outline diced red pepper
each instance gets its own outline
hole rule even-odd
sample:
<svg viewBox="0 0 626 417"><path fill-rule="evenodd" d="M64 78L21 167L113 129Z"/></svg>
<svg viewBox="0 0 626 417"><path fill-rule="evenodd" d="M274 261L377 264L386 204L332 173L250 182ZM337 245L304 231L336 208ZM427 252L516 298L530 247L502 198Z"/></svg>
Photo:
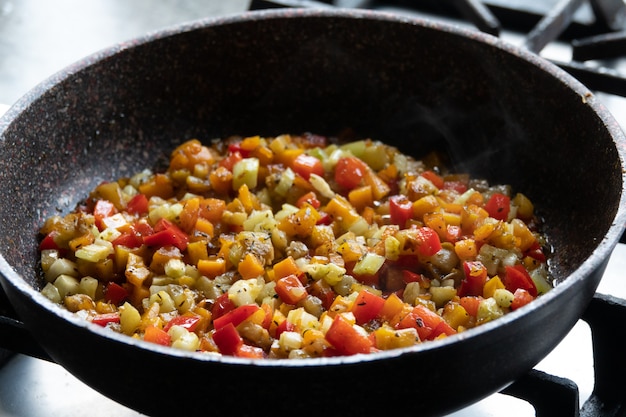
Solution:
<svg viewBox="0 0 626 417"><path fill-rule="evenodd" d="M449 336L457 333L457 331L450 326L445 320L442 320L433 330L430 336L432 339L436 338L442 334Z"/></svg>
<svg viewBox="0 0 626 417"><path fill-rule="evenodd" d="M413 217L413 204L406 196L402 195L394 195L389 198L389 210L391 223L400 226L403 230L406 226L407 221Z"/></svg>
<svg viewBox="0 0 626 417"><path fill-rule="evenodd" d="M361 185L364 177L368 169L367 165L361 160L355 157L345 157L339 159L336 165L334 174L335 180L339 186L347 190L351 190Z"/></svg>
<svg viewBox="0 0 626 417"><path fill-rule="evenodd" d="M112 241L113 246L124 246L130 248L137 248L141 246L144 242L144 237L151 235L155 232L153 229L148 223L144 222L135 222L128 230Z"/></svg>
<svg viewBox="0 0 626 417"><path fill-rule="evenodd" d="M175 246L182 251L186 250L189 239L188 235L182 231L179 227L164 218L160 218L154 228L155 232L152 234L143 238L144 243L149 246L154 246L161 247L171 245Z"/></svg>
<svg viewBox="0 0 626 417"><path fill-rule="evenodd" d="M143 238L143 237L148 236L154 233L154 229L147 222L139 221L132 225L132 229L134 233Z"/></svg>
<svg viewBox="0 0 626 417"><path fill-rule="evenodd" d="M59 231L52 231L46 235L42 240L40 243L39 248L41 251L46 250L59 250L60 248L54 239L59 235Z"/></svg>
<svg viewBox="0 0 626 417"><path fill-rule="evenodd" d="M229 324L233 324L235 327L261 308L255 304L247 304L238 307L215 319L213 321L214 328L217 330Z"/></svg>
<svg viewBox="0 0 626 417"><path fill-rule="evenodd" d="M250 156L251 152L250 150L244 149L241 146L241 142L236 142L238 143L232 143L228 145L228 148L229 154L239 153L242 157L243 158L247 158Z"/></svg>
<svg viewBox="0 0 626 417"><path fill-rule="evenodd" d="M114 282L109 282L105 288L104 293L105 300L115 305L119 305L123 301L128 298L129 294L127 290L122 286Z"/></svg>
<svg viewBox="0 0 626 417"><path fill-rule="evenodd" d="M180 315L182 316L177 316L171 319L165 326L163 330L167 332L171 327L175 325L180 326L186 329L191 332L195 331L200 321L200 317L195 315Z"/></svg>
<svg viewBox="0 0 626 417"><path fill-rule="evenodd" d="M461 194L465 193L468 189L467 184L461 181L455 181L445 181L443 185L443 189L446 190L451 190L455 191L460 194Z"/></svg>
<svg viewBox="0 0 626 417"><path fill-rule="evenodd" d="M93 213L95 220L96 225L101 232L105 227L103 223L103 219L111 216L117 213L117 209L115 207L113 203L107 200L98 200L94 207Z"/></svg>
<svg viewBox="0 0 626 417"><path fill-rule="evenodd" d="M306 289L296 274L291 274L276 281L275 290L278 295L285 303L294 305L308 296L308 294Z"/></svg>
<svg viewBox="0 0 626 417"><path fill-rule="evenodd" d="M431 340L443 333L449 335L456 333L457 332L445 322L441 316L422 305L419 304L397 324L397 328L414 328L416 329L421 340Z"/></svg>
<svg viewBox="0 0 626 417"><path fill-rule="evenodd" d="M292 167L293 171L307 180L309 180L311 174L315 174L319 176L324 176L324 169L321 161L317 158L313 156L304 153L297 156L292 163Z"/></svg>
<svg viewBox="0 0 626 417"><path fill-rule="evenodd" d="M426 277L422 274L413 272L408 270L402 270L402 278L404 283L407 284L412 282L416 282L418 283L423 287L430 283L430 279Z"/></svg>
<svg viewBox="0 0 626 417"><path fill-rule="evenodd" d="M212 336L213 340L223 355L235 355L239 350L243 344L243 340L232 322L230 322L220 328L215 330Z"/></svg>
<svg viewBox="0 0 626 417"><path fill-rule="evenodd" d="M418 253L424 256L432 256L439 252L442 248L441 242L438 235L434 229L425 226L418 228L416 232L417 234L418 245L417 249Z"/></svg>
<svg viewBox="0 0 626 417"><path fill-rule="evenodd" d="M297 200L296 206L300 208L306 203L310 204L310 205L316 209L320 209L321 203L317 197L317 196L314 191L310 191L302 196Z"/></svg>
<svg viewBox="0 0 626 417"><path fill-rule="evenodd" d="M351 311L355 317L357 324L361 325L369 322L377 317L384 305L385 299L366 290L361 290L354 301Z"/></svg>
<svg viewBox="0 0 626 417"><path fill-rule="evenodd" d="M539 242L535 241L531 247L524 253L525 256L529 256L534 259L542 263L546 261L546 257L541 246L540 246Z"/></svg>
<svg viewBox="0 0 626 417"><path fill-rule="evenodd" d="M320 214L320 218L317 220L316 225L330 225L332 222L333 221L332 216L325 212L319 212Z"/></svg>
<svg viewBox="0 0 626 417"><path fill-rule="evenodd" d="M487 268L479 261L466 261L463 263L464 277L458 290L458 294L460 297L471 296L479 296L483 294L483 288L487 280Z"/></svg>
<svg viewBox="0 0 626 417"><path fill-rule="evenodd" d="M227 157L220 161L219 166L223 167L229 170L230 171L232 171L233 167L235 164L243 159L241 152L237 151L230 153Z"/></svg>
<svg viewBox="0 0 626 417"><path fill-rule="evenodd" d="M171 336L164 330L152 325L147 326L144 332L144 339L142 340L149 342L165 346L171 346Z"/></svg>
<svg viewBox="0 0 626 417"><path fill-rule="evenodd" d="M274 338L278 339L283 332L288 331L294 331L295 329L295 325L287 320L285 319L276 327L275 334Z"/></svg>
<svg viewBox="0 0 626 417"><path fill-rule="evenodd" d="M228 293L224 293L217 298L214 303L211 309L212 318L214 320L233 310L237 307L231 299L229 298Z"/></svg>
<svg viewBox="0 0 626 417"><path fill-rule="evenodd" d="M374 346L370 338L356 330L351 323L346 320L340 313L334 319L326 334L326 340L333 346L335 350L344 355L352 355L360 353L370 353L374 347Z"/></svg>
<svg viewBox="0 0 626 417"><path fill-rule="evenodd" d="M444 181L442 177L431 170L423 171L420 175L428 180L439 189L442 189L444 186Z"/></svg>
<svg viewBox="0 0 626 417"><path fill-rule="evenodd" d="M265 357L265 354L262 348L254 346L248 345L244 343L239 348L234 354L234 356L247 358L260 359Z"/></svg>
<svg viewBox="0 0 626 417"><path fill-rule="evenodd" d="M499 193L494 193L490 198L485 205L485 209L489 214L489 216L494 218L498 220L507 220L509 214L510 208L510 197L506 195Z"/></svg>
<svg viewBox="0 0 626 417"><path fill-rule="evenodd" d="M136 248L140 247L143 243L143 237L139 236L135 231L131 229L130 231L123 233L111 242L113 246L122 246L130 248Z"/></svg>
<svg viewBox="0 0 626 417"><path fill-rule="evenodd" d="M465 296L460 298L459 302L469 315L475 317L477 316L479 305L483 298L479 296Z"/></svg>
<svg viewBox="0 0 626 417"><path fill-rule="evenodd" d="M506 266L503 281L506 289L514 293L518 289L525 289L531 296L536 297L538 292L533 280L524 266L520 264L512 266Z"/></svg>
<svg viewBox="0 0 626 417"><path fill-rule="evenodd" d="M131 198L131 199L127 204L127 211L132 214L141 215L148 213L149 209L149 202L147 197L143 194L137 194Z"/></svg>
<svg viewBox="0 0 626 417"><path fill-rule="evenodd" d="M92 322L103 327L110 323L119 323L120 321L120 315L117 311L112 313L107 313L96 315L92 320Z"/></svg>
<svg viewBox="0 0 626 417"><path fill-rule="evenodd" d="M535 299L530 293L530 292L522 288L518 288L514 293L514 298L511 304L511 310L515 310L529 303Z"/></svg>

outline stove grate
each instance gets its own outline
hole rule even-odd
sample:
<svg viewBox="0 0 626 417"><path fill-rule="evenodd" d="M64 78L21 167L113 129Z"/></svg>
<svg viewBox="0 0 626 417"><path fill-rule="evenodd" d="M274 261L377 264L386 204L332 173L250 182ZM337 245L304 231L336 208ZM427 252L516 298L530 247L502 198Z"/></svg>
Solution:
<svg viewBox="0 0 626 417"><path fill-rule="evenodd" d="M384 1L362 0L347 1L287 0L252 0L249 6L250 10L284 7L351 7L375 9L385 6L400 7L411 13L419 11L440 16L467 21L482 31L499 37L502 28L526 34L524 45L530 51L540 53L550 42L559 41L567 43L572 49L572 60L568 62L551 61L579 80L592 90L626 97L626 75L597 60L617 57L626 58L626 4L621 0L562 0L558 1L530 0L505 1L455 0L422 0L418 2L407 0L390 0Z"/></svg>

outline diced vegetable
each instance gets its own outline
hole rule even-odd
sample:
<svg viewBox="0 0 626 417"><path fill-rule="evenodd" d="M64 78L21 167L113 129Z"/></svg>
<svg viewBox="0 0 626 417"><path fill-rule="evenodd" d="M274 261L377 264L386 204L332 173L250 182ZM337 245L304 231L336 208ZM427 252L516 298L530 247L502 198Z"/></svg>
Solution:
<svg viewBox="0 0 626 417"><path fill-rule="evenodd" d="M178 349L254 359L293 359L374 353L380 350L405 348L443 338L496 319L526 305L552 288L546 241L532 203L523 193L513 194L510 186L489 184L466 173L450 173L437 157L418 161L385 144L368 139L339 144L335 139L308 133L301 135L231 137L205 145L197 138L180 144L171 154L169 167L161 172L147 170L98 185L72 213L49 217L41 228L41 270L46 284L40 292L54 303L98 325L147 342Z"/></svg>

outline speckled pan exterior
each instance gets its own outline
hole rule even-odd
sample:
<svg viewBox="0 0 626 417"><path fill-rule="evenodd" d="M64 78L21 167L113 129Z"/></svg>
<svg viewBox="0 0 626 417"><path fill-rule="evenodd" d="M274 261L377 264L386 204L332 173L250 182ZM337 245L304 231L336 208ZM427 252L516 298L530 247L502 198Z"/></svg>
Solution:
<svg viewBox="0 0 626 417"><path fill-rule="evenodd" d="M623 194L625 139L616 122L585 87L542 59L480 33L427 21L375 12L343 10L284 10L247 13L213 20L204 20L165 30L103 50L52 76L14 105L0 121L0 242L2 285L21 319L50 356L78 377L111 398L150 415L180 415L181 400L187 415L214 413L237 415L291 414L296 415L370 415L375 401L388 400L380 406L393 415L435 415L449 412L495 392L532 367L556 345L578 319L594 293L607 260L626 223ZM194 136L205 141L230 134L261 135L309 131L333 135L345 129L390 143L418 157L433 149L445 151L454 166L499 183L508 183L530 196L548 224L547 232L556 251L551 266L561 285L535 303L500 320L447 339L410 349L367 356L286 362L249 361L168 350L116 335L80 321L38 295L37 232L46 217L71 210L96 184L149 167L159 168L177 144Z"/></svg>

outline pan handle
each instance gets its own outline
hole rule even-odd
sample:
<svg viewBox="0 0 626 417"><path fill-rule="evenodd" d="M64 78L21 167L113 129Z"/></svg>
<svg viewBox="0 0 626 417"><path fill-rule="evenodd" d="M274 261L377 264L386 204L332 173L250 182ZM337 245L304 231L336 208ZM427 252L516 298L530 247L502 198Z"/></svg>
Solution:
<svg viewBox="0 0 626 417"><path fill-rule="evenodd" d="M23 323L18 320L0 315L0 348L5 349L12 352L24 354L32 357L52 362L54 362L45 351L40 346L35 340L25 327Z"/></svg>
<svg viewBox="0 0 626 417"><path fill-rule="evenodd" d="M21 353L36 358L54 362L45 351L33 337L16 315L7 298L2 288L0 286L0 350L4 349L10 352Z"/></svg>

